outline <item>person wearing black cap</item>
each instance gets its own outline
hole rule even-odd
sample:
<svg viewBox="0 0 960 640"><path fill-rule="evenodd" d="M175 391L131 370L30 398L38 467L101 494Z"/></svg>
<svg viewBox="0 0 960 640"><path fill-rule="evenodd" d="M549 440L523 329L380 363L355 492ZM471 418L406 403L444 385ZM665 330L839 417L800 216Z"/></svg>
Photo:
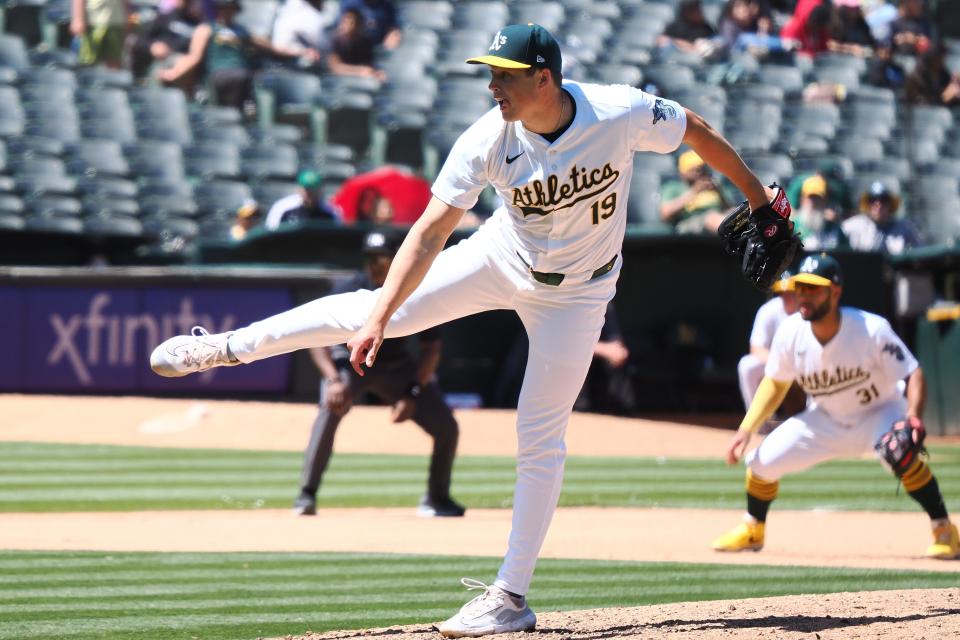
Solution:
<svg viewBox="0 0 960 640"><path fill-rule="evenodd" d="M896 212L900 204L900 197L880 181L874 181L866 192L860 198L861 213L841 222L841 229L848 238L852 248L861 251L881 251L891 254L898 254L922 244L919 234L909 220L896 218Z"/></svg>
<svg viewBox="0 0 960 640"><path fill-rule="evenodd" d="M635 152L673 153L685 142L712 168L727 177L746 197L753 210L786 204L780 191L765 187L729 143L698 115L676 103L625 85L595 85L563 80L560 47L547 30L537 24L513 24L496 32L486 52L466 62L489 66L489 89L496 104L457 139L432 187L433 196L406 236L381 289L322 298L229 333L209 334L201 329L166 340L151 353L151 366L157 374L174 378L218 366L233 366L299 349L340 343L349 338L350 362L358 372L372 371L384 338L408 335L459 317L496 309L515 310L527 331L530 346L516 417L518 452L511 532L504 559L493 585L465 578L465 586L483 591L438 628L447 637L474 636L533 629L537 617L525 601L538 557L560 495L565 457L564 437L571 411L593 358L607 305L615 294L627 217L627 205ZM488 184L497 192L501 205L490 219L468 238L446 249L448 238ZM775 213L790 222L788 205Z"/></svg>
<svg viewBox="0 0 960 640"><path fill-rule="evenodd" d="M419 332L419 360L415 361L408 350L405 337L383 341L377 367L361 377L351 369L348 350L342 345L314 348L309 351L322 376L319 389L320 406L306 451L301 483L301 491L294 504L294 514L315 516L317 492L331 456L337 428L355 400L367 392L392 405L391 419L397 424L411 419L432 437L434 442L430 463L427 491L418 505L417 514L426 517L456 517L464 515L466 509L450 497L451 474L459 436L458 425L439 388L435 376L441 353L441 340L438 327ZM335 290L333 294L359 290L374 290L382 285L401 240L391 231L372 231L363 240L364 269Z"/></svg>
<svg viewBox="0 0 960 640"><path fill-rule="evenodd" d="M792 279L800 311L786 319L776 333L759 388L725 455L730 465L743 458L746 465L747 511L741 524L712 543L717 552L758 551L764 546L767 511L778 493L780 478L834 458L856 457L875 452L891 428L910 429L911 438L922 445L924 430L922 418L926 401L924 377L918 362L883 317L858 309L839 306L843 281L839 263L827 254L807 256ZM922 457L917 456L895 472L908 493L929 514L934 540L925 555L938 559L960 558L960 539L956 526L951 523L936 479ZM751 437L781 402L795 380L810 398L806 409L782 423L757 447L743 455ZM906 380L905 397L900 383Z"/></svg>

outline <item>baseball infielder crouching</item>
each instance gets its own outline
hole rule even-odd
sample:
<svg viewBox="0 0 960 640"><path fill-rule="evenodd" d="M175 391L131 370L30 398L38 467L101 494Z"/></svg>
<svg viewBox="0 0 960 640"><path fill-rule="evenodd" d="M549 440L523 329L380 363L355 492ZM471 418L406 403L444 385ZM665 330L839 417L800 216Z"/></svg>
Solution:
<svg viewBox="0 0 960 640"><path fill-rule="evenodd" d="M518 455L512 526L504 561L492 586L466 579L463 585L483 591L439 627L448 638L532 629L537 618L524 599L561 489L565 452L564 437L572 407L586 376L620 269L633 155L637 150L670 153L686 142L710 165L727 176L747 197L752 209L767 209L775 193L762 185L727 141L695 114L674 103L625 85L605 86L562 81L560 47L551 35L539 25L509 25L497 33L487 54L467 61L490 66L489 88L497 104L459 137L432 188L433 197L402 243L382 288L328 296L229 333L209 335L199 327L189 336L172 337L154 350L150 364L159 375L180 376L218 366L237 365L300 349L347 342L355 370L373 366L383 338L408 335L460 317L494 309L515 309L529 336L529 354L517 410ZM443 251L448 237L488 183L497 190L503 205L470 237Z"/></svg>
<svg viewBox="0 0 960 640"><path fill-rule="evenodd" d="M747 506L744 522L712 543L717 551L761 550L767 512L778 491L780 478L833 458L854 457L873 451L890 465L911 497L921 505L931 519L934 541L925 554L931 558L950 559L960 556L960 544L957 527L950 522L938 483L925 461L918 454L924 435L922 418L926 397L923 373L917 362L884 318L855 308L838 306L843 286L840 266L830 255L807 256L793 280L800 311L785 320L775 334L761 384L726 454L730 465L738 461L753 432L772 414L795 379L811 399L806 409L780 425L745 457ZM906 378L906 399L898 383Z"/></svg>

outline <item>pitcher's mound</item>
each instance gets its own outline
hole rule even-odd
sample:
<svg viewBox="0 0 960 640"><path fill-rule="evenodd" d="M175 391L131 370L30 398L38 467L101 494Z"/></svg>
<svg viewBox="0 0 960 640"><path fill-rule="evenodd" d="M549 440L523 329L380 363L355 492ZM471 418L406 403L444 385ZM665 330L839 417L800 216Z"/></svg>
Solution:
<svg viewBox="0 0 960 640"><path fill-rule="evenodd" d="M649 640L845 640L852 638L892 640L935 640L960 637L960 588L954 589L861 592L701 602L540 614L536 631L529 633L496 635L496 640L592 640L630 638ZM285 640L327 640L357 638L388 638L392 640L437 640L441 637L432 625L309 634Z"/></svg>

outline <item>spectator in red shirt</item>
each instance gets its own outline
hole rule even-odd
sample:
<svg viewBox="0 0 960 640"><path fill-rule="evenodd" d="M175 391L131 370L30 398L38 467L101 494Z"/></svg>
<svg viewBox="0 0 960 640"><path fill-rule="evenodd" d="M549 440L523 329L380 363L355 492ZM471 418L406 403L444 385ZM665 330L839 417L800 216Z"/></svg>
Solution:
<svg viewBox="0 0 960 640"><path fill-rule="evenodd" d="M800 53L811 56L828 50L828 43L831 39L830 26L833 10L832 4L817 0L805 3L801 0L793 17L783 27L781 31L781 38L794 42L796 50Z"/></svg>

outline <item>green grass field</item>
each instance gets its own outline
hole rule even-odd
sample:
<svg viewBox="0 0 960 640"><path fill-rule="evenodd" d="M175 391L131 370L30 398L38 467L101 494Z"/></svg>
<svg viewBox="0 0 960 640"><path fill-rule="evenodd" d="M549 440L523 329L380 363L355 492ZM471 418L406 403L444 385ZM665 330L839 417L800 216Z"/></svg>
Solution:
<svg viewBox="0 0 960 640"><path fill-rule="evenodd" d="M177 449L23 443L0 443L0 512L38 512L165 509L240 509L289 507L298 490L301 457L300 453ZM564 488L560 501L564 506L705 507L739 509L743 507L743 467L729 467L720 460L633 458L592 458L572 457L568 459ZM809 509L913 511L917 506L875 461L835 461L783 480L777 509ZM413 506L424 491L427 462L426 457L377 455L335 454L320 494L320 507ZM463 457L457 459L452 494L471 507L510 507L514 476L514 460L510 457ZM960 447L939 447L932 449L932 465L951 510L960 512Z"/></svg>
<svg viewBox="0 0 960 640"><path fill-rule="evenodd" d="M334 629L349 629L436 622L454 613L469 595L457 582L461 575L489 578L495 574L499 559L388 555L266 553L191 554L152 553L0 552L0 640L64 639L241 640ZM688 601L861 590L956 587L956 574L853 569L548 560L539 562L530 604L538 611L567 610Z"/></svg>

